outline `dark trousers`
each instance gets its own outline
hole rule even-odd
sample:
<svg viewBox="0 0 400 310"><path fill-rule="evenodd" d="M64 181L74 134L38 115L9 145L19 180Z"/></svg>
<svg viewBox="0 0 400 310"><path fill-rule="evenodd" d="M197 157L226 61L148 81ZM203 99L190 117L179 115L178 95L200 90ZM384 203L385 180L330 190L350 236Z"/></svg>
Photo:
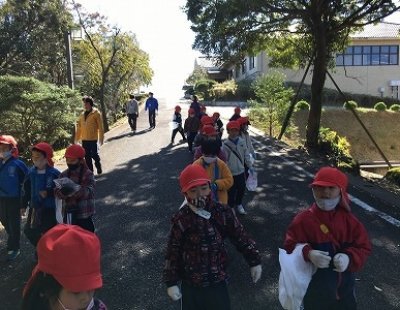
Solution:
<svg viewBox="0 0 400 310"><path fill-rule="evenodd" d="M20 198L0 198L0 221L2 225L3 225L8 236L7 243L7 251L16 250L20 248Z"/></svg>
<svg viewBox="0 0 400 310"><path fill-rule="evenodd" d="M186 139L182 126L178 126L177 128L172 131L171 143L172 142L174 142L175 137L178 132L182 135L183 140L187 140Z"/></svg>
<svg viewBox="0 0 400 310"><path fill-rule="evenodd" d="M54 208L46 208L34 209L30 208L26 224L24 230L25 235L32 245L36 247L42 235L53 227L58 224L56 219L55 210ZM30 223L35 222L35 225Z"/></svg>
<svg viewBox="0 0 400 310"><path fill-rule="evenodd" d="M156 113L155 109L154 111L149 110L149 126L151 127L155 127L156 125Z"/></svg>
<svg viewBox="0 0 400 310"><path fill-rule="evenodd" d="M189 151L193 152L193 143L195 138L197 134L197 132L189 132L187 136L188 145Z"/></svg>
<svg viewBox="0 0 400 310"><path fill-rule="evenodd" d="M187 284L182 283L182 299L181 301L182 305L181 310L231 310L229 294L226 282L220 282L220 283L207 287L193 287Z"/></svg>
<svg viewBox="0 0 400 310"><path fill-rule="evenodd" d="M357 305L354 293L349 294L343 298L339 300L330 301L322 296L321 295L317 296L316 294L311 295L306 293L304 300L304 310L322 310L320 309L329 310L357 310Z"/></svg>
<svg viewBox="0 0 400 310"><path fill-rule="evenodd" d="M77 218L75 214L73 213L67 213L66 216L67 217L65 221L66 223L79 226L84 229L93 232L95 232L95 228L92 216L90 216L87 218Z"/></svg>
<svg viewBox="0 0 400 310"><path fill-rule="evenodd" d="M131 129L136 131L137 118L137 114L127 114L128 118L128 122L131 128Z"/></svg>
<svg viewBox="0 0 400 310"><path fill-rule="evenodd" d="M85 155L85 160L88 167L92 172L93 170L93 164L92 159L94 160L97 171L101 170L100 155L99 157L97 141L95 140L84 140L86 141L82 141L82 146L85 150L86 154Z"/></svg>
<svg viewBox="0 0 400 310"><path fill-rule="evenodd" d="M241 173L243 174L233 176L234 182L232 186L228 191L228 204L230 207L234 207L241 204L244 196L246 185L245 173Z"/></svg>

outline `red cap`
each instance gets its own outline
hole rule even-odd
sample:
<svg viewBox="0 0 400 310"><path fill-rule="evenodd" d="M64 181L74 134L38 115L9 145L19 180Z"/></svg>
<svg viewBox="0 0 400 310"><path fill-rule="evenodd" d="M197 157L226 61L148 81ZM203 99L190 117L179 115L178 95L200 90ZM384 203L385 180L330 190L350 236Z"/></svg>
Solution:
<svg viewBox="0 0 400 310"><path fill-rule="evenodd" d="M36 150L35 149L43 152L46 154L46 158L49 166L53 167L54 165L54 161L52 160L53 154L53 149L50 144L49 144L45 142L40 142L32 147L32 150Z"/></svg>
<svg viewBox="0 0 400 310"><path fill-rule="evenodd" d="M215 119L220 117L220 113L218 112L214 112L212 117L215 118Z"/></svg>
<svg viewBox="0 0 400 310"><path fill-rule="evenodd" d="M186 167L181 173L179 179L180 184L182 192L186 192L190 189L196 186L203 185L208 183L211 182L210 178L207 173L205 169L200 165L195 164L191 164Z"/></svg>
<svg viewBox="0 0 400 310"><path fill-rule="evenodd" d="M322 167L316 174L313 181L310 185L313 186L322 186L326 187L333 186L337 186L340 188L342 196L342 204L349 210L349 199L347 193L348 179L346 175L338 169L333 167Z"/></svg>
<svg viewBox="0 0 400 310"><path fill-rule="evenodd" d="M218 134L215 128L213 127L215 126L210 125L207 125L203 126L201 130L201 134L208 136L214 136L218 135Z"/></svg>
<svg viewBox="0 0 400 310"><path fill-rule="evenodd" d="M236 114L240 114L241 110L241 108L239 107L235 107L234 111Z"/></svg>
<svg viewBox="0 0 400 310"><path fill-rule="evenodd" d="M205 115L205 117L204 115L201 119L201 123L203 126L206 125L213 125L214 123L214 119L211 117Z"/></svg>
<svg viewBox="0 0 400 310"><path fill-rule="evenodd" d="M81 146L77 144L73 144L67 147L69 148L66 149L65 156L67 158L77 159L81 159L85 157L85 149Z"/></svg>
<svg viewBox="0 0 400 310"><path fill-rule="evenodd" d="M181 111L181 107L178 105L175 106L175 111Z"/></svg>
<svg viewBox="0 0 400 310"><path fill-rule="evenodd" d="M195 114L195 112L194 108L189 108L188 113L189 114Z"/></svg>
<svg viewBox="0 0 400 310"><path fill-rule="evenodd" d="M13 157L18 157L18 152L17 143L14 137L10 135L0 135L0 144L12 145L11 146L16 150L11 152Z"/></svg>
<svg viewBox="0 0 400 310"><path fill-rule="evenodd" d="M247 116L245 117L241 117L238 119L237 120L241 126L244 125L248 124L248 125L250 124L249 119Z"/></svg>
<svg viewBox="0 0 400 310"><path fill-rule="evenodd" d="M44 273L52 275L61 285L65 289L72 292L80 292L93 290L102 287L102 276L100 270L100 242L97 236L93 233L75 225L60 224L55 226L44 234L40 239L37 246L38 264L34 269L32 275L25 288L24 293L28 290L36 274L40 271Z"/></svg>
<svg viewBox="0 0 400 310"><path fill-rule="evenodd" d="M228 122L228 123L226 127L228 128L226 129L235 129L240 130L240 123L237 121L232 121Z"/></svg>

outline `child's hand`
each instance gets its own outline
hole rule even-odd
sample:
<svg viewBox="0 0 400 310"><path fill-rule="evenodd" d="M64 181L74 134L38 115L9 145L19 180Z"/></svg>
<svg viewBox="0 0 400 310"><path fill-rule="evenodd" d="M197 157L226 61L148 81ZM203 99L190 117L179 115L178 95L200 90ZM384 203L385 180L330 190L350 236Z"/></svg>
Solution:
<svg viewBox="0 0 400 310"><path fill-rule="evenodd" d="M335 267L334 271L340 272L344 272L348 267L349 263L349 257L347 254L341 253L337 253L333 258L333 263Z"/></svg>
<svg viewBox="0 0 400 310"><path fill-rule="evenodd" d="M170 297L173 301L175 301L179 300L182 296L182 295L178 286L174 285L176 286L169 287L167 288L167 292Z"/></svg>
<svg viewBox="0 0 400 310"><path fill-rule="evenodd" d="M328 252L321 251L317 250L311 250L309 253L309 258L312 263L318 268L328 268L331 260L331 257L330 257Z"/></svg>
<svg viewBox="0 0 400 310"><path fill-rule="evenodd" d="M47 197L47 191L39 191L39 194L43 199Z"/></svg>
<svg viewBox="0 0 400 310"><path fill-rule="evenodd" d="M262 270L262 266L260 265L255 266L250 268L251 275L253 282L254 283L255 283L261 278Z"/></svg>

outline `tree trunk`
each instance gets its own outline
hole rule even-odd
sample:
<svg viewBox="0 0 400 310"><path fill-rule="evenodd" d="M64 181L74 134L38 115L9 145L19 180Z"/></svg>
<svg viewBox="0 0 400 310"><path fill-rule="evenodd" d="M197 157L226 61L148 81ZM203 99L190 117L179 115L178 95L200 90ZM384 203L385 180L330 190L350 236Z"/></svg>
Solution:
<svg viewBox="0 0 400 310"><path fill-rule="evenodd" d="M316 149L318 145L318 139L320 124L322 101L322 93L326 77L327 59L327 49L326 32L322 24L317 30L318 34L316 37L318 38L315 43L315 56L311 88L311 100L306 132L306 141L305 146L309 149Z"/></svg>
<svg viewBox="0 0 400 310"><path fill-rule="evenodd" d="M109 130L107 116L104 99L105 85L106 82L104 77L103 77L100 90L100 108L101 108L103 124L104 132L108 132Z"/></svg>

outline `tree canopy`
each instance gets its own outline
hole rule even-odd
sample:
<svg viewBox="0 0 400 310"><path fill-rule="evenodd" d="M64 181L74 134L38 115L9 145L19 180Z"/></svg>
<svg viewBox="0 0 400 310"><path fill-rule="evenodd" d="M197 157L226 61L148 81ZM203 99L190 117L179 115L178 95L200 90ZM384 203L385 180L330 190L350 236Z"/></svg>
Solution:
<svg viewBox="0 0 400 310"><path fill-rule="evenodd" d="M393 0L357 0L337 1L315 0L306 1L278 0L267 1L261 0L246 1L240 0L231 0L209 1L187 0L184 8L188 18L192 23L192 29L196 34L195 41L193 47L210 56L217 57L221 61L237 62L247 54L255 53L269 46L278 51L272 61L278 64L286 61L292 65L296 64L301 66L311 61L313 65L312 78L312 93L311 104L307 127L307 146L313 148L317 146L321 111L321 95L326 77L326 71L332 59L333 53L345 45L348 37L352 30L378 21L400 9L398 2ZM295 51L296 59L284 52L289 47ZM280 56L282 61L277 61Z"/></svg>

